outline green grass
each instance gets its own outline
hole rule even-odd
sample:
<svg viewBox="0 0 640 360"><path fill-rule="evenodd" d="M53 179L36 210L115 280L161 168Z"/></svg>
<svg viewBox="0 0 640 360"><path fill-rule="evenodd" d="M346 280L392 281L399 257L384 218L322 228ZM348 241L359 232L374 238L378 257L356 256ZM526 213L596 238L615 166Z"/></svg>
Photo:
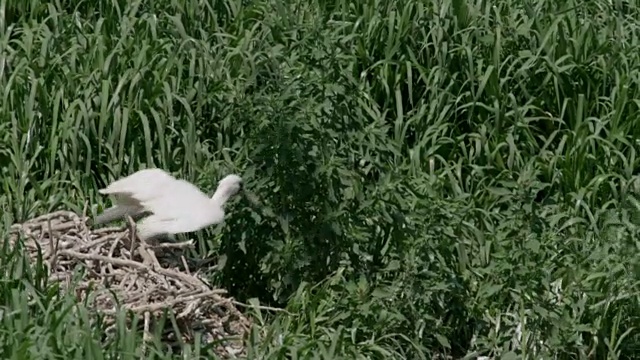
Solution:
<svg viewBox="0 0 640 360"><path fill-rule="evenodd" d="M388 1L163 0L145 1L0 1L0 204L5 234L9 225L60 208L81 212L87 202L94 213L106 202L96 191L112 180L148 166L161 167L210 191L224 174L239 172L266 207L257 213L240 201L231 205L226 225L196 233L199 257L224 255L226 267L210 277L241 301L257 298L263 304L286 307L287 312L250 312L257 324L248 340L250 359L374 359L490 356L497 359L633 359L640 351L640 188L638 151L640 147L640 5L633 1ZM0 282L0 358L12 359L139 358L143 337L119 323L116 338L103 339L104 326L70 296L57 296L42 264L29 264L22 251L3 246L0 256L4 276ZM150 356L158 359L211 357L210 350L190 344L173 353L155 341Z"/></svg>

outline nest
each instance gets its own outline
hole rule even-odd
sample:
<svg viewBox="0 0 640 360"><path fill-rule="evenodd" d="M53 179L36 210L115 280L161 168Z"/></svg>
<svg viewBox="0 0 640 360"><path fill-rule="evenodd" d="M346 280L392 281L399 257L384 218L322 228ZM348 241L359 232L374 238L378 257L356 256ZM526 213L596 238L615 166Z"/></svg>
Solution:
<svg viewBox="0 0 640 360"><path fill-rule="evenodd" d="M240 305L231 298L224 296L225 290L214 289L201 277L189 270L189 264L181 254L186 247L192 246L192 242L180 243L162 243L158 245L142 242L135 235L135 224L130 220L128 226L90 230L85 219L70 211L59 211L38 217L21 224L11 226L10 240L13 245L21 237L32 261L36 261L39 251L42 255L42 260L48 264L50 280L58 282L63 290L73 290L79 300L103 316L109 325L109 330L115 331L115 318L119 309L126 309L141 316L145 342L151 338L151 329L165 312L173 313L183 342L193 342L196 332L201 333L203 342L213 344L217 355L226 358L244 355L243 341L251 323L234 305ZM179 340L170 321L166 321L168 329L160 329L165 343L174 344ZM81 278L77 280L78 266L85 271Z"/></svg>

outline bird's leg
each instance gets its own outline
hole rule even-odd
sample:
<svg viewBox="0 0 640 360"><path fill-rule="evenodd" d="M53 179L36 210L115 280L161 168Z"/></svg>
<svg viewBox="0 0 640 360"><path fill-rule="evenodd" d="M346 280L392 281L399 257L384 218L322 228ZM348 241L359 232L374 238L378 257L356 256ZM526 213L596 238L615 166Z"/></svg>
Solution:
<svg viewBox="0 0 640 360"><path fill-rule="evenodd" d="M159 262L152 247L147 244L144 238L140 238L140 252L144 262L151 265L154 269L161 269L162 267ZM166 275L159 277L164 283L166 289L170 289L169 283L166 278Z"/></svg>
<svg viewBox="0 0 640 360"><path fill-rule="evenodd" d="M143 263L150 264L151 266L160 268L161 267L157 258L154 251L149 247L146 241L143 237L138 236L139 241L140 239L139 254L143 259ZM128 221L133 230L131 232L133 234L131 238L135 238L135 223L131 216L127 216Z"/></svg>
<svg viewBox="0 0 640 360"><path fill-rule="evenodd" d="M149 263L154 267L161 268L159 262L156 257L155 253L152 248L148 247L144 239L140 239L140 254L143 258L143 262Z"/></svg>
<svg viewBox="0 0 640 360"><path fill-rule="evenodd" d="M181 255L182 264L183 264L185 270L188 275L192 275L191 274L189 267L187 263L187 261L184 256L185 255Z"/></svg>
<svg viewBox="0 0 640 360"><path fill-rule="evenodd" d="M262 205L260 201L256 195L248 190L247 189L243 189L242 193L244 197L248 202L251 207L258 208L260 208Z"/></svg>
<svg viewBox="0 0 640 360"><path fill-rule="evenodd" d="M130 243L130 249L129 247L130 256L133 257L134 252L136 248L136 240L135 242L136 236L136 224L130 216L129 217L128 215L127 220L129 227L129 231L130 239L129 237Z"/></svg>

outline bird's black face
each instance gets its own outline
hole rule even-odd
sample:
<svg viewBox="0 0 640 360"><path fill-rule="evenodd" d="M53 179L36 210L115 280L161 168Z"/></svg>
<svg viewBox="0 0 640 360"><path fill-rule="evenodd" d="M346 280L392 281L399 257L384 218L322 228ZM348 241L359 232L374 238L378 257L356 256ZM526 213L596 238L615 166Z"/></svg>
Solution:
<svg viewBox="0 0 640 360"><path fill-rule="evenodd" d="M243 182L239 181L240 182L235 183L229 187L228 192L229 190L229 195L231 196L241 193L239 194L243 193L244 187Z"/></svg>
<svg viewBox="0 0 640 360"><path fill-rule="evenodd" d="M243 188L242 191L243 198L248 201L250 205L254 207L259 206L260 206L260 202L257 196L251 191L249 189Z"/></svg>

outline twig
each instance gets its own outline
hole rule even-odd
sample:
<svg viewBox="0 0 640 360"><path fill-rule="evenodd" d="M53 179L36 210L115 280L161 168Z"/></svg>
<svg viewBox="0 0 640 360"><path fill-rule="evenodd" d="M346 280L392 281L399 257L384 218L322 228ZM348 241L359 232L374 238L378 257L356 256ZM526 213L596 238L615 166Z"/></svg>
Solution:
<svg viewBox="0 0 640 360"><path fill-rule="evenodd" d="M271 307L267 306L257 305L252 305L246 304L233 300L230 302L235 305L247 308L255 308L261 310L279 312L283 312L289 315L295 315L285 309Z"/></svg>
<svg viewBox="0 0 640 360"><path fill-rule="evenodd" d="M116 248L120 240L119 239L115 239L117 240L113 241L112 245L109 250L108 257L112 258ZM114 271L113 267L111 263L107 263L107 265L109 269L110 273Z"/></svg>
<svg viewBox="0 0 640 360"><path fill-rule="evenodd" d="M50 269L55 269L57 264L57 254L59 239L56 237L51 237L50 243L51 254L48 256L50 256L49 261L49 265ZM51 225L50 220L47 221L49 227L49 231L51 234Z"/></svg>
<svg viewBox="0 0 640 360"><path fill-rule="evenodd" d="M149 331L150 325L150 313L145 311L144 316L144 329L143 336L142 353L146 358L147 352L147 346L148 342L151 340L151 335Z"/></svg>
<svg viewBox="0 0 640 360"><path fill-rule="evenodd" d="M132 267L141 271L146 272L152 270L144 264L134 261L125 259L115 258L111 258L101 255L96 254L92 254L80 253L73 250L61 250L59 254L84 260L94 260L107 262L115 265Z"/></svg>
<svg viewBox="0 0 640 360"><path fill-rule="evenodd" d="M192 301L200 298L211 297L221 294L226 292L223 290L214 290L207 292L198 294L185 297L178 297L174 299L165 302L148 304L143 305L135 307L129 307L125 306L125 308L135 313L148 312L154 312L166 308L171 307L177 304ZM114 310L106 310L105 313L110 314L114 314L117 312Z"/></svg>
<svg viewBox="0 0 640 360"><path fill-rule="evenodd" d="M176 249L191 248L195 245L193 240L189 240L187 241L176 243L170 243L168 242L150 246L151 248L158 249Z"/></svg>
<svg viewBox="0 0 640 360"><path fill-rule="evenodd" d="M181 256L181 260L185 269L185 270L189 276L190 275L191 275L188 265L184 256L182 254Z"/></svg>

